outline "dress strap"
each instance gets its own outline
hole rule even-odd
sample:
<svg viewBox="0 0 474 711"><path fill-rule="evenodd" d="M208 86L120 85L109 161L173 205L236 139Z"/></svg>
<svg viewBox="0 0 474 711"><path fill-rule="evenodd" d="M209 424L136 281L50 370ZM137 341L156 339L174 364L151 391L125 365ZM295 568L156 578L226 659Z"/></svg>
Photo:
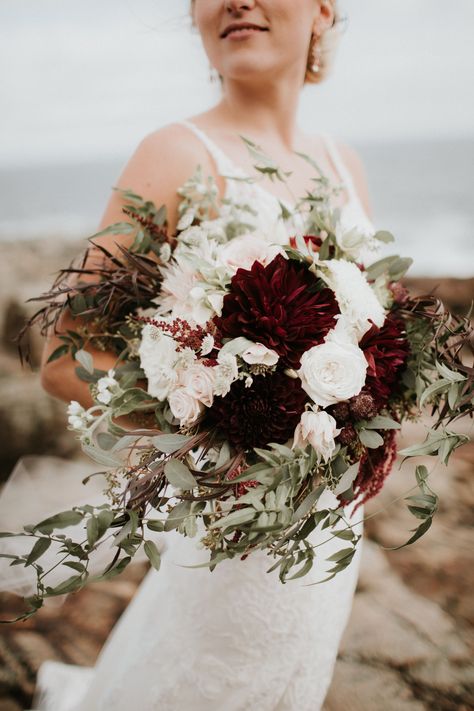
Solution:
<svg viewBox="0 0 474 711"><path fill-rule="evenodd" d="M221 175L232 175L235 171L235 167L232 161L212 139L202 130L196 126L193 122L186 120L182 120L177 122L177 123L186 127L204 144L214 161L216 166L217 172Z"/></svg>
<svg viewBox="0 0 474 711"><path fill-rule="evenodd" d="M338 173L340 178L346 189L350 199L359 202L359 196L355 188L352 176L333 138L330 135L322 133L321 137L325 145L327 151Z"/></svg>

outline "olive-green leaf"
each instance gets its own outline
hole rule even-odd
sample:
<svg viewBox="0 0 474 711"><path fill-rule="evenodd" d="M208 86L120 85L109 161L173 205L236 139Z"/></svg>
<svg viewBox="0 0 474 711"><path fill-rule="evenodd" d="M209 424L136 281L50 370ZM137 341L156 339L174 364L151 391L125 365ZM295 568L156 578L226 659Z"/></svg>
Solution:
<svg viewBox="0 0 474 711"><path fill-rule="evenodd" d="M223 518L220 519L211 524L209 528L213 529L216 528L227 528L232 526L236 526L247 523L255 518L256 512L252 507L246 507L232 512Z"/></svg>
<svg viewBox="0 0 474 711"><path fill-rule="evenodd" d="M87 537L88 543L91 547L95 544L99 537L99 524L97 519L94 515L88 519L86 528L87 532Z"/></svg>
<svg viewBox="0 0 474 711"><path fill-rule="evenodd" d="M362 429L359 433L359 438L362 444L368 448L372 449L376 449L383 445L384 443L383 437L377 432L373 430Z"/></svg>
<svg viewBox="0 0 474 711"><path fill-rule="evenodd" d="M424 406L425 403L435 395L440 394L445 391L448 391L451 385L451 381L445 379L441 379L432 384L427 388L423 392L420 399L420 408Z"/></svg>
<svg viewBox="0 0 474 711"><path fill-rule="evenodd" d="M75 575L77 576L72 576L54 588L48 587L46 589L48 596L55 596L69 593L73 592L77 590L85 584L85 577L82 575Z"/></svg>
<svg viewBox="0 0 474 711"><path fill-rule="evenodd" d="M51 533L56 528L60 529L79 524L83 520L83 516L80 512L71 510L59 513L46 519L35 525L34 529L39 531L42 533Z"/></svg>
<svg viewBox="0 0 474 711"><path fill-rule="evenodd" d="M123 461L118 457L116 457L109 453L107 453L97 447L83 443L81 446L85 454L97 463L108 468L117 468L123 466Z"/></svg>
<svg viewBox="0 0 474 711"><path fill-rule="evenodd" d="M394 242L394 236L388 231L384 230L380 230L375 233L374 238L381 242L385 243L386 244Z"/></svg>
<svg viewBox="0 0 474 711"><path fill-rule="evenodd" d="M108 529L112 523L114 519L114 513L110 510L105 509L100 512L97 517L98 527L98 539L100 539Z"/></svg>
<svg viewBox="0 0 474 711"><path fill-rule="evenodd" d="M172 486L185 490L190 490L197 486L197 482L196 480L184 463L176 459L172 459L166 463L164 470L165 475Z"/></svg>
<svg viewBox="0 0 474 711"><path fill-rule="evenodd" d="M372 429L379 430L398 430L401 428L401 424L389 417L383 416L378 416L363 425L365 429L374 430Z"/></svg>
<svg viewBox="0 0 474 711"><path fill-rule="evenodd" d="M163 532L165 529L165 525L163 521L159 520L149 520L146 524L148 529L155 532Z"/></svg>
<svg viewBox="0 0 474 711"><path fill-rule="evenodd" d="M175 434L166 434L154 437L151 441L154 447L160 451L167 454L171 454L185 446L189 442L191 438L183 435Z"/></svg>
<svg viewBox="0 0 474 711"><path fill-rule="evenodd" d="M308 515L313 507L319 499L323 492L326 486L322 485L318 487L307 496L299 506L295 512L292 519L292 523L295 523Z"/></svg>
<svg viewBox="0 0 474 711"><path fill-rule="evenodd" d="M147 540L144 544L144 550L150 562L154 569L158 571L161 565L161 558L160 553L156 545L153 541Z"/></svg>
<svg viewBox="0 0 474 711"><path fill-rule="evenodd" d="M51 544L51 539L42 537L37 540L28 556L26 561L25 566L29 566L41 557L49 548Z"/></svg>
<svg viewBox="0 0 474 711"><path fill-rule="evenodd" d="M94 375L94 369L93 358L91 354L84 350L78 350L75 355L75 358L90 375Z"/></svg>
<svg viewBox="0 0 474 711"><path fill-rule="evenodd" d="M78 562L70 561L66 561L62 564L82 574L85 570L85 566L82 564Z"/></svg>
<svg viewBox="0 0 474 711"><path fill-rule="evenodd" d="M191 509L191 501L181 501L171 510L165 523L165 532L167 532L176 529L189 514Z"/></svg>

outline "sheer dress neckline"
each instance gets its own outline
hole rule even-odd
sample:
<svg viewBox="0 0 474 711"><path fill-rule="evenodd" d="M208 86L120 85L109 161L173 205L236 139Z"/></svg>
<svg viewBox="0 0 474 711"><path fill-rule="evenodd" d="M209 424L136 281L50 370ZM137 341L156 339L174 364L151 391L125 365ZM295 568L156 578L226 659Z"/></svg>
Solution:
<svg viewBox="0 0 474 711"><path fill-rule="evenodd" d="M230 198L232 178L252 179L245 170L234 161L209 135L190 120L183 120L178 122L193 132L206 147L214 161L218 174L225 178L230 176L231 180L225 180L225 198ZM332 137L325 133L320 134L328 155L338 175L340 185L344 188L348 198L339 208L343 211L355 208L361 210L366 219L369 219L361 202L354 185L352 177ZM256 181L252 181L251 185L264 197L271 198L276 204L280 203L291 212L295 211L296 203L276 195Z"/></svg>

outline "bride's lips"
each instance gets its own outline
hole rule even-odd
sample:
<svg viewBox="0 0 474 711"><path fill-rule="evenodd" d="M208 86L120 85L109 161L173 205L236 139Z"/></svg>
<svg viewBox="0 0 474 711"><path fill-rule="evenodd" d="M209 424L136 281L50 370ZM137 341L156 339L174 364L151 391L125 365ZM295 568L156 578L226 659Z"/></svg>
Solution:
<svg viewBox="0 0 474 711"><path fill-rule="evenodd" d="M269 28L251 23L232 23L226 27L220 36L222 40L227 38L234 40L244 39L253 35L259 32L267 32Z"/></svg>

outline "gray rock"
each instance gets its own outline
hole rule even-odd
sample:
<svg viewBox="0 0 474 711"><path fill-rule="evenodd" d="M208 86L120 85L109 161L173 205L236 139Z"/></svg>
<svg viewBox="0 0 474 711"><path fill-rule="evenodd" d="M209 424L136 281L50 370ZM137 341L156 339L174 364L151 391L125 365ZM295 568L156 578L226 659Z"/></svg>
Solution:
<svg viewBox="0 0 474 711"><path fill-rule="evenodd" d="M412 691L399 674L392 670L374 667L356 661L340 660L337 665L331 688L325 702L324 711L428 711L428 707L414 698Z"/></svg>

